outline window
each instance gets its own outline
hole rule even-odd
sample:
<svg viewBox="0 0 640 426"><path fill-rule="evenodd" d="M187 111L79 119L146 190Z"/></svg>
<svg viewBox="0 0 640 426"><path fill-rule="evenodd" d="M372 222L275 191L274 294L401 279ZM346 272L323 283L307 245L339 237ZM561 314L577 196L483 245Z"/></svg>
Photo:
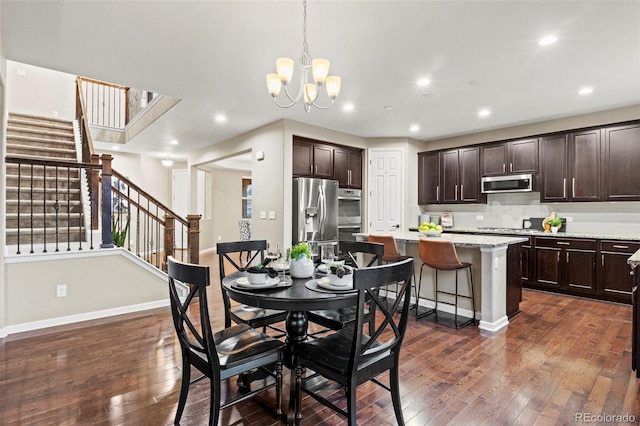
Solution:
<svg viewBox="0 0 640 426"><path fill-rule="evenodd" d="M250 178L242 178L242 218L251 218L252 214L252 207L251 203L252 191L252 182Z"/></svg>

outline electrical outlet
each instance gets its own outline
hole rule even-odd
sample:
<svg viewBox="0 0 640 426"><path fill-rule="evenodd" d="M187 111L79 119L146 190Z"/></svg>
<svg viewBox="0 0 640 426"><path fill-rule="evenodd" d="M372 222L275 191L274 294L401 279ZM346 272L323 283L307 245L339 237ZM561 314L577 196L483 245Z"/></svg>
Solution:
<svg viewBox="0 0 640 426"><path fill-rule="evenodd" d="M218 236L218 241L221 241L222 239L222 237L220 236Z"/></svg>
<svg viewBox="0 0 640 426"><path fill-rule="evenodd" d="M57 285L56 290L56 297L60 298L61 297L66 297L67 293L67 286L63 284L59 285Z"/></svg>

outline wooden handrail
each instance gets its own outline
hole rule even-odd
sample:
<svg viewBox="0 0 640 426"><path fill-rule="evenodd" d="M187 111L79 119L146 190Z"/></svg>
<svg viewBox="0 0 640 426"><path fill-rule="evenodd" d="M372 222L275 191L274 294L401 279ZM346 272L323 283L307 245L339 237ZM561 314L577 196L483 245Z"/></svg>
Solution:
<svg viewBox="0 0 640 426"><path fill-rule="evenodd" d="M82 78L77 76L76 83L76 117L78 120L81 127L83 150L82 148L83 156L83 161L86 162L91 161L91 156L95 153L88 121L86 118L87 111L85 102L85 98L82 86ZM85 143L86 145L86 151L85 148Z"/></svg>
<svg viewBox="0 0 640 426"><path fill-rule="evenodd" d="M116 88L123 90L127 90L130 88L129 87L112 83L102 81L85 77L78 76L77 78L78 80L87 82L97 84L103 85Z"/></svg>
<svg viewBox="0 0 640 426"><path fill-rule="evenodd" d="M174 212L168 207L159 201L154 197L135 184L126 177L114 169L112 171L114 176L118 179L123 182L128 186L155 203L159 207L166 212L171 214L181 223L188 226L188 221L182 218ZM121 193L116 187L112 191L116 191L126 197L126 195Z"/></svg>
<svg viewBox="0 0 640 426"><path fill-rule="evenodd" d="M80 162L72 162L52 160L32 159L26 159L24 158L8 156L4 158L6 163L24 164L28 164L46 166L72 168L83 169L95 169L100 170L102 165L96 164Z"/></svg>

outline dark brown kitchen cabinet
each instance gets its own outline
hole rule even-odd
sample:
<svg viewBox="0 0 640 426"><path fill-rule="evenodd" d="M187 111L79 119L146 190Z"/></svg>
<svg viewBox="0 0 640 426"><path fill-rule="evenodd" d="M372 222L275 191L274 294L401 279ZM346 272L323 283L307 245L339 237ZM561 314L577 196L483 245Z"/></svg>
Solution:
<svg viewBox="0 0 640 426"><path fill-rule="evenodd" d="M479 146L444 151L419 153L418 158L418 194L419 204L440 203L454 204L459 203L478 203L484 200L480 192L479 159Z"/></svg>
<svg viewBox="0 0 640 426"><path fill-rule="evenodd" d="M529 285L532 280L532 263L531 258L532 252L531 247L531 238L528 239L530 240L522 244L521 251L521 262L520 260L521 271L520 272L522 285Z"/></svg>
<svg viewBox="0 0 640 426"><path fill-rule="evenodd" d="M529 138L520 140L482 145L481 154L482 176L499 176L513 174L534 174L538 172L538 138Z"/></svg>
<svg viewBox="0 0 640 426"><path fill-rule="evenodd" d="M298 136L293 136L293 162L292 169L294 177L309 177L338 180L341 187L361 189L362 185L362 150L354 148L352 149Z"/></svg>
<svg viewBox="0 0 640 426"><path fill-rule="evenodd" d="M337 148L334 148L334 165L333 163L334 173L333 179L338 180L340 187L349 188L361 189L362 185L362 151Z"/></svg>
<svg viewBox="0 0 640 426"><path fill-rule="evenodd" d="M508 318L511 318L520 312L519 305L522 300L522 283L523 283L521 274L522 268L521 261L523 244L510 244L507 248L507 260L506 264L507 268L506 287L506 311Z"/></svg>
<svg viewBox="0 0 640 426"><path fill-rule="evenodd" d="M596 248L596 241L589 239L571 239L536 237L534 241L535 286L545 289L564 292L572 294L589 296L595 294L596 272L595 268Z"/></svg>
<svg viewBox="0 0 640 426"><path fill-rule="evenodd" d="M423 152L418 154L418 204L422 205L440 203L439 192L439 179L440 175L439 156L438 152Z"/></svg>
<svg viewBox="0 0 640 426"><path fill-rule="evenodd" d="M605 128L603 138L602 167L603 201L640 201L640 173L637 168L640 163L640 122L635 124L611 127Z"/></svg>
<svg viewBox="0 0 640 426"><path fill-rule="evenodd" d="M640 378L640 307L638 297L638 286L640 283L640 267L634 266L633 273L632 310L632 370L636 371L636 377Z"/></svg>
<svg viewBox="0 0 640 426"><path fill-rule="evenodd" d="M600 258L597 264L598 276L598 293L603 299L625 303L630 303L633 284L633 277L630 273L630 269L627 263L627 259L640 248L640 243L616 240L602 240L600 243Z"/></svg>
<svg viewBox="0 0 640 426"><path fill-rule="evenodd" d="M546 202L569 201L597 201L601 200L600 191L600 164L601 142L601 129L596 129L544 137L540 139L541 163L540 167L541 173L541 201Z"/></svg>
<svg viewBox="0 0 640 426"><path fill-rule="evenodd" d="M293 177L311 177L327 179L333 179L333 147L315 143L308 139L294 136L293 151Z"/></svg>

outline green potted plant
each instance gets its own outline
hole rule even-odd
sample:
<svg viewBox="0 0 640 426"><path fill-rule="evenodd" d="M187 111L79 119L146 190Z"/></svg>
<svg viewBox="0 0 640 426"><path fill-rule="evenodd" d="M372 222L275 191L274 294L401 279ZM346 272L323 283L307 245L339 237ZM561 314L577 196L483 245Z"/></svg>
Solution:
<svg viewBox="0 0 640 426"><path fill-rule="evenodd" d="M556 234L562 225L562 218L558 217L555 217L551 219L548 222L551 227L551 232Z"/></svg>
<svg viewBox="0 0 640 426"><path fill-rule="evenodd" d="M314 264L312 259L311 250L306 242L302 242L293 246L290 251L291 264L290 269L291 276L295 278L308 278L312 276L314 271Z"/></svg>
<svg viewBox="0 0 640 426"><path fill-rule="evenodd" d="M112 227L111 231L112 239L113 244L118 247L124 247L130 223L130 216L127 215L126 219L126 223L123 228L120 226L120 222L121 216L116 214L112 216Z"/></svg>

